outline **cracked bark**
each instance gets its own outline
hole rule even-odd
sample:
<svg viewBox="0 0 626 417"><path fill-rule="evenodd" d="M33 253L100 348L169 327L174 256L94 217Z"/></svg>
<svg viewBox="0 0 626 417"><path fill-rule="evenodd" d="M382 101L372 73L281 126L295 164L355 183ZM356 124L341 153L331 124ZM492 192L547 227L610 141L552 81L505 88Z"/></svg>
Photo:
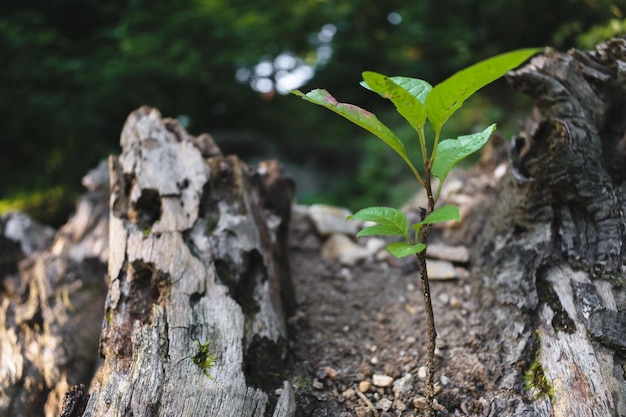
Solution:
<svg viewBox="0 0 626 417"><path fill-rule="evenodd" d="M510 171L503 181L495 204L491 209L485 229L474 253L474 290L487 308L482 310L483 323L491 329L484 351L500 356L503 368L493 371L497 389L491 400L490 415L577 416L626 416L625 354L626 350L626 309L624 255L625 229L624 211L626 168L626 40L613 39L586 53L574 50L564 53L548 50L508 76L510 83L535 101L536 110L521 136L514 139L511 149L512 162ZM537 391L524 386L524 375L537 356L554 396L536 396Z"/></svg>
<svg viewBox="0 0 626 417"><path fill-rule="evenodd" d="M293 394L288 384L283 366L287 350L286 310L291 309L290 278L283 254L291 202L291 184L281 177L276 163L262 163L258 169L252 169L233 156L224 157L209 136L190 137L175 121L161 118L157 110L144 107L132 113L125 124L121 138L122 154L110 159L111 184L110 251L108 272L110 281L100 342L100 350L104 362L92 384L84 416L194 416L198 415L293 416ZM192 359L206 342L217 363L209 369L201 369ZM277 388L284 388L278 404L273 394Z"/></svg>

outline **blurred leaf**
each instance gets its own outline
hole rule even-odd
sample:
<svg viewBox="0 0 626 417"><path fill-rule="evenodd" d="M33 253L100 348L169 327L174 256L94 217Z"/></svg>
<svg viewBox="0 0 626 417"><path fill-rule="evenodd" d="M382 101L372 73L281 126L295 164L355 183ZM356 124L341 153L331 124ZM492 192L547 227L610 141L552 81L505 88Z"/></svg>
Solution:
<svg viewBox="0 0 626 417"><path fill-rule="evenodd" d="M396 242L387 246L386 248L393 256L397 258L401 258L416 254L421 252L426 249L426 245L422 243L412 245L405 242Z"/></svg>

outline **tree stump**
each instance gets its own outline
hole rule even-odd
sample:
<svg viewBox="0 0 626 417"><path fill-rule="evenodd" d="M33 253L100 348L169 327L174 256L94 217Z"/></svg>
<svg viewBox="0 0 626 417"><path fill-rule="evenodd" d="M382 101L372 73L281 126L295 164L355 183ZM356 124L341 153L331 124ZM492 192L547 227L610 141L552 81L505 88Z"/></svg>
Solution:
<svg viewBox="0 0 626 417"><path fill-rule="evenodd" d="M292 388L284 382L288 335L285 317L293 303L288 266L284 250L292 196L292 184L281 177L276 163L262 163L258 169L249 168L235 156L223 156L208 134L192 138L175 121L161 118L157 110L144 107L129 115L121 136L122 154L109 160L111 173L109 285L99 349L104 362L92 384L90 397L84 415L98 417L123 415L142 416L292 416L295 408ZM273 392L280 387L283 393L277 401Z"/></svg>
<svg viewBox="0 0 626 417"><path fill-rule="evenodd" d="M105 280L108 251L108 170L106 165L89 173L82 181L90 191L78 201L76 213L56 234L52 229L38 225L26 215L19 213L9 213L0 219L0 340L0 416L13 417L35 416L58 417L64 396L72 385L89 381L99 364L97 353L106 287Z"/></svg>
<svg viewBox="0 0 626 417"><path fill-rule="evenodd" d="M548 50L524 67L509 74L508 78L512 86L535 100L536 110L521 136L514 139L511 149L512 165L503 182L474 255L474 290L483 304L483 325L491 330L482 352L498 356L503 364L502 369L492 370L497 392L492 399L488 415L541 416L626 416L626 305L624 264L626 173L626 39L614 39L598 46L595 51L584 53L574 50L564 53Z"/></svg>

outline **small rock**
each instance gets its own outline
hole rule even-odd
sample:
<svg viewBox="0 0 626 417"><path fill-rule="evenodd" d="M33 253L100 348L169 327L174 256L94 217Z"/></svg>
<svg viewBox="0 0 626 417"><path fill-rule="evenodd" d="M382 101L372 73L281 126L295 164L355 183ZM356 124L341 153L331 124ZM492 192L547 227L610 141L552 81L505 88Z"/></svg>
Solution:
<svg viewBox="0 0 626 417"><path fill-rule="evenodd" d="M425 380L427 375L427 371L426 366L421 366L418 370L417 375L420 380Z"/></svg>
<svg viewBox="0 0 626 417"><path fill-rule="evenodd" d="M326 366L324 369L326 370L328 378L333 379L337 376L337 371L333 368L329 366Z"/></svg>
<svg viewBox="0 0 626 417"><path fill-rule="evenodd" d="M312 384L313 388L317 389L318 390L322 390L324 387L323 382L322 384L319 380L315 379Z"/></svg>
<svg viewBox="0 0 626 417"><path fill-rule="evenodd" d="M440 293L437 299L445 305L449 303L451 297L446 293Z"/></svg>
<svg viewBox="0 0 626 417"><path fill-rule="evenodd" d="M413 405L416 409L423 410L425 406L426 402L426 398L421 396L417 396L413 401ZM445 407L444 407L437 402L437 399L433 399L433 409L437 411L441 411L445 409Z"/></svg>
<svg viewBox="0 0 626 417"><path fill-rule="evenodd" d="M322 247L322 255L325 259L341 263L342 265L353 266L369 257L369 251L353 242L351 239L344 235L335 233L331 235Z"/></svg>
<svg viewBox="0 0 626 417"><path fill-rule="evenodd" d="M341 394L343 398L348 399L349 399L355 396L356 394L356 392L352 389L348 389Z"/></svg>
<svg viewBox="0 0 626 417"><path fill-rule="evenodd" d="M428 244L427 255L429 258L433 258L448 261L461 263L465 263L469 262L470 258L470 254L468 249L464 246L451 246L443 244Z"/></svg>
<svg viewBox="0 0 626 417"><path fill-rule="evenodd" d="M407 407L405 403L397 399L393 401L393 408L400 411L405 411Z"/></svg>
<svg viewBox="0 0 626 417"><path fill-rule="evenodd" d="M368 381L366 380L364 380L360 382L358 387L359 391L359 392L363 393L367 392L370 388L371 387L371 383Z"/></svg>
<svg viewBox="0 0 626 417"><path fill-rule="evenodd" d="M383 411L387 411L392 407L393 403L392 401L386 398L381 398L375 405L375 407Z"/></svg>
<svg viewBox="0 0 626 417"><path fill-rule="evenodd" d="M449 302L449 306L452 308L458 308L460 305L461 304L459 299L453 296L451 296Z"/></svg>
<svg viewBox="0 0 626 417"><path fill-rule="evenodd" d="M356 234L358 227L358 222L347 220L347 217L351 215L352 211L342 208L320 204L316 204L309 207L308 213L314 224L317 231L320 235L325 236L337 233L352 235Z"/></svg>
<svg viewBox="0 0 626 417"><path fill-rule="evenodd" d="M441 385L445 386L449 384L451 381L451 379L444 375L443 374L440 378L440 381Z"/></svg>
<svg viewBox="0 0 626 417"><path fill-rule="evenodd" d="M400 397L403 394L412 390L413 388L413 378L412 374L408 373L402 377L398 379L393 382L393 387L392 389L396 397Z"/></svg>
<svg viewBox="0 0 626 417"><path fill-rule="evenodd" d="M456 267L456 274L459 279L465 280L469 279L471 275L469 271L465 268L460 267Z"/></svg>
<svg viewBox="0 0 626 417"><path fill-rule="evenodd" d="M384 239L378 238L368 238L366 242L365 243L365 248L373 255L375 254L386 247L387 243Z"/></svg>
<svg viewBox="0 0 626 417"><path fill-rule="evenodd" d="M378 362L379 362L377 357L375 356L374 356L370 359L370 363L374 365L378 364Z"/></svg>
<svg viewBox="0 0 626 417"><path fill-rule="evenodd" d="M428 260L427 264L427 268L428 278L431 280L448 280L453 279L457 277L457 273L456 269L452 263L448 261Z"/></svg>
<svg viewBox="0 0 626 417"><path fill-rule="evenodd" d="M357 406L359 407L355 407L354 412L355 410L356 417L371 417L373 414L372 410L368 409L370 408L366 406Z"/></svg>
<svg viewBox="0 0 626 417"><path fill-rule="evenodd" d="M391 386L394 380L391 376L380 374L374 374L372 377L372 381L375 386L380 387L386 387Z"/></svg>

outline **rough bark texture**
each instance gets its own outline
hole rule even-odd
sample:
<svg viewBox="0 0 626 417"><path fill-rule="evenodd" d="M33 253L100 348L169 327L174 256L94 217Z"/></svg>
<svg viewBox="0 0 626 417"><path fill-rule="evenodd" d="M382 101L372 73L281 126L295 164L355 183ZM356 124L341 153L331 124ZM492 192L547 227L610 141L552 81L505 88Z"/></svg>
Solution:
<svg viewBox="0 0 626 417"><path fill-rule="evenodd" d="M255 171L233 156L224 157L208 135L190 137L171 119L162 120L157 110L142 108L130 114L122 133L122 155L110 158L111 192L109 283L100 347L104 362L91 387L91 394L84 416L243 416L293 416L293 392L285 380L284 363L287 352L287 334L284 300L291 300L288 271L283 252L291 202L291 185L280 177L276 163L264 163ZM270 400L276 388L284 388L277 407ZM215 364L208 366L209 354L215 358Z"/></svg>
<svg viewBox="0 0 626 417"><path fill-rule="evenodd" d="M71 385L90 380L99 363L97 351L106 288L105 280L108 251L108 170L104 166L89 173L83 181L91 191L79 201L75 215L55 234L52 229L40 226L23 214L11 212L0 219L0 250L2 254L0 266L0 416L13 417L39 416L57 417L62 406L63 397Z"/></svg>
<svg viewBox="0 0 626 417"><path fill-rule="evenodd" d="M486 307L482 309L483 324L491 329L485 349L491 355L499 355L504 366L494 372L498 393L491 402L489 415L542 416L626 416L625 356L626 352L626 298L624 292L624 212L626 168L626 41L615 39L598 46L596 51L584 53L575 50L565 53L549 50L509 76L512 85L535 100L537 109L525 132L512 143L512 171L505 177L474 257L474 289ZM525 379L534 396L522 395L518 385Z"/></svg>

